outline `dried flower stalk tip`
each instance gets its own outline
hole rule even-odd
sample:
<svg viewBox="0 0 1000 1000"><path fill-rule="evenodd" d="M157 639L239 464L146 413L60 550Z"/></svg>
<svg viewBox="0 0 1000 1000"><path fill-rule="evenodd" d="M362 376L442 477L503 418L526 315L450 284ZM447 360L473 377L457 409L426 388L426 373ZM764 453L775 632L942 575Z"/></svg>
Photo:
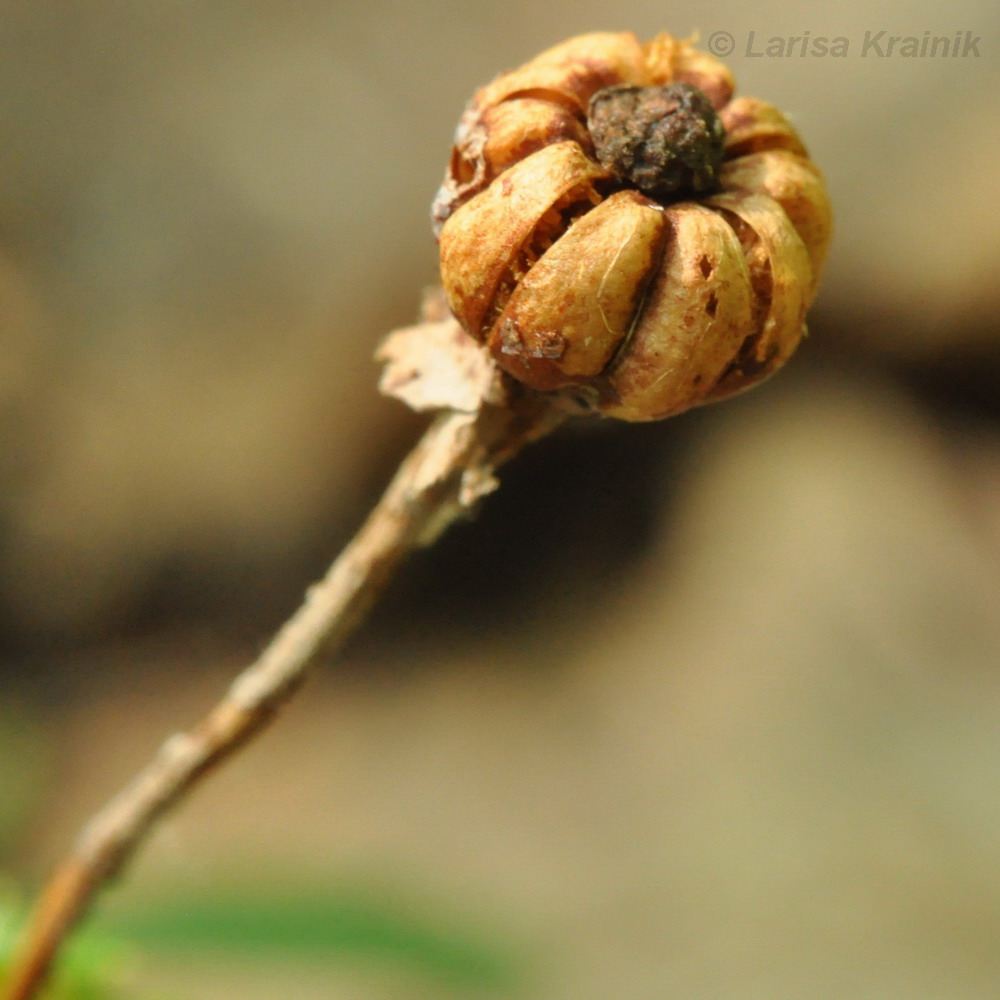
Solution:
<svg viewBox="0 0 1000 1000"><path fill-rule="evenodd" d="M610 416L633 421L658 419L742 391L769 376L789 358L805 334L805 314L815 295L831 235L831 212L822 177L782 112L755 97L735 97L732 75L718 59L664 33L644 46L630 33L596 33L570 39L479 90L461 119L446 176L432 209L440 246L442 280L449 307L467 333L486 346L498 366L538 392L561 394Z"/></svg>
<svg viewBox="0 0 1000 1000"><path fill-rule="evenodd" d="M623 181L630 183L652 198L666 199L711 191L717 186L719 169L723 158L725 131L707 96L692 84L675 83L649 87L619 86L603 88L592 97L588 109L587 124L598 161Z"/></svg>

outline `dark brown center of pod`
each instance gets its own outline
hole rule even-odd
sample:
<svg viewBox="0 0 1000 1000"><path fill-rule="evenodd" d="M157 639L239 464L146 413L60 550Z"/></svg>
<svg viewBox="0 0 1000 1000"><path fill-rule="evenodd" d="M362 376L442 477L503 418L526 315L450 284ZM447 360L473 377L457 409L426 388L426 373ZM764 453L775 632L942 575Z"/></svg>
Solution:
<svg viewBox="0 0 1000 1000"><path fill-rule="evenodd" d="M649 196L663 200L674 200L716 189L723 154L725 131L708 98L700 89L684 82L644 87L623 85L608 87L595 93L589 104L587 122L598 160L624 182L630 183Z"/></svg>

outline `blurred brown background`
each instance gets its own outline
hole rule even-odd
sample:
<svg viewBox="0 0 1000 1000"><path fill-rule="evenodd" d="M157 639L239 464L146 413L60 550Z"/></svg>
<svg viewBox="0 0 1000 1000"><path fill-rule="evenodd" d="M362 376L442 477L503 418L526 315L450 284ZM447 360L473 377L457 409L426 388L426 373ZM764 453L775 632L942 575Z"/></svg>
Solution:
<svg viewBox="0 0 1000 1000"><path fill-rule="evenodd" d="M477 519L410 564L370 623L277 726L166 823L93 922L142 945L128 982L133 996L402 998L481 995L536 999L993 998L1000 983L1000 353L999 14L991 2L704 5L513 3L483 8L439 0L420 6L242 2L0 5L0 880L33 888L87 814L147 758L163 735L194 720L281 621L363 516L422 423L376 393L372 352L385 331L411 321L437 266L427 215L458 115L475 86L571 34L598 29L734 35L739 88L787 109L828 178L838 223L830 268L801 354L772 384L740 400L653 426L572 428L520 458ZM241 911L332 919L318 902L361 895L373 909L454 948L435 966L399 946L299 946L290 930L199 949L199 936L140 930L157 915L230 899L227 927ZM861 58L865 31L980 35L979 58ZM848 58L747 58L747 33L848 37ZM471 952L502 974L453 976Z"/></svg>

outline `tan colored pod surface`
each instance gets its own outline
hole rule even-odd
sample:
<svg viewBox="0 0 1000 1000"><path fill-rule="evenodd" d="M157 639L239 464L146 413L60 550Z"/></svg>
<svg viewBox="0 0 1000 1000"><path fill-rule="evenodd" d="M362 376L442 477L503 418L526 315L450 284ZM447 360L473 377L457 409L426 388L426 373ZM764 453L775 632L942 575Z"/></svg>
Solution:
<svg viewBox="0 0 1000 1000"><path fill-rule="evenodd" d="M516 162L547 145L566 140L576 141L585 151L591 148L590 136L584 124L564 108L548 101L531 98L515 98L488 109L482 115L482 128L486 137L482 145L482 154L490 180Z"/></svg>
<svg viewBox="0 0 1000 1000"><path fill-rule="evenodd" d="M724 190L742 189L767 194L781 205L803 242L809 255L813 279L809 300L814 297L831 238L832 218L830 203L820 171L811 161L788 150L770 150L740 157L722 165L720 180Z"/></svg>
<svg viewBox="0 0 1000 1000"><path fill-rule="evenodd" d="M754 332L750 280L740 243L733 230L718 213L689 201L665 208L668 230L662 262L635 328L607 378L608 399L599 407L604 414L632 421L653 420L679 412L701 401L717 382L744 340Z"/></svg>
<svg viewBox="0 0 1000 1000"><path fill-rule="evenodd" d="M542 219L560 200L579 189L581 199L592 193L591 181L605 175L603 168L587 157L576 142L563 142L547 146L511 167L492 182L487 188L460 207L444 224L439 237L442 280L451 309L467 331L481 339L485 333L483 326L501 283L511 272L518 270L518 257L531 239Z"/></svg>
<svg viewBox="0 0 1000 1000"><path fill-rule="evenodd" d="M766 378L789 358L805 333L805 312L815 295L831 237L831 211L823 180L789 120L773 104L752 97L733 98L734 77L717 57L664 33L642 45L631 33L598 33L574 37L478 90L459 123L445 179L432 208L448 302L464 329L482 343L503 369L532 388L621 419L652 420L734 394ZM593 110L588 103L603 88L610 88Z"/></svg>
<svg viewBox="0 0 1000 1000"><path fill-rule="evenodd" d="M757 333L745 343L732 370L709 396L713 400L723 398L763 380L791 356L805 332L804 323L812 280L812 273L806 248L780 205L767 195L747 192L730 192L709 197L704 204L722 210L733 225L743 247L758 308Z"/></svg>
<svg viewBox="0 0 1000 1000"><path fill-rule="evenodd" d="M647 283L658 262L664 225L664 210L637 192L624 190L613 195L572 224L521 280L489 336L489 348L500 366L535 389L546 391L585 381L600 373L628 332L641 301Z"/></svg>
<svg viewBox="0 0 1000 1000"><path fill-rule="evenodd" d="M690 83L706 93L716 110L720 109L731 98L735 88L734 78L726 66L711 54L693 48L688 41L675 39L664 32L645 45L651 84L662 84L674 82Z"/></svg>
<svg viewBox="0 0 1000 1000"><path fill-rule="evenodd" d="M753 97L740 97L732 100L720 110L719 116L726 131L725 151L727 159L755 152L777 149L786 149L803 156L808 155L798 135L785 116L773 105Z"/></svg>
<svg viewBox="0 0 1000 1000"><path fill-rule="evenodd" d="M589 133L578 117L561 105L540 98L514 98L481 112L467 110L459 123L448 171L432 207L432 216L438 229L459 206L481 191L505 169L547 145L563 141L577 141L586 152L593 150Z"/></svg>
<svg viewBox="0 0 1000 1000"><path fill-rule="evenodd" d="M535 96L540 92L555 99L561 99L585 114L591 95L603 87L623 83L645 85L648 76L642 47L634 35L627 33L595 33L578 36L545 51L521 68L501 76L478 92L474 99L474 107L485 109L517 95L526 93Z"/></svg>

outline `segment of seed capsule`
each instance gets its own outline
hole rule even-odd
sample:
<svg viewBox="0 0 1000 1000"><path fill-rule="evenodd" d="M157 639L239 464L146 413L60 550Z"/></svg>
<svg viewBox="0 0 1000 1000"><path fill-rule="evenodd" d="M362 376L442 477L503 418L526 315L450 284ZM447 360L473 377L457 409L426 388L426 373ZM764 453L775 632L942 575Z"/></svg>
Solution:
<svg viewBox="0 0 1000 1000"><path fill-rule="evenodd" d="M780 367L794 351L805 332L804 320L813 277L806 248L785 213L773 199L764 194L745 192L726 192L706 199L705 204L717 210L733 228L742 246L749 273L755 315L754 332L742 343L737 356L705 400L712 401L724 398L761 381Z"/></svg>
<svg viewBox="0 0 1000 1000"><path fill-rule="evenodd" d="M649 76L648 83L654 85L674 82L691 84L705 93L718 112L731 98L735 88L733 76L725 65L712 55L694 48L687 41L675 39L664 32L644 46L647 68Z"/></svg>
<svg viewBox="0 0 1000 1000"><path fill-rule="evenodd" d="M712 389L738 352L741 344L756 330L749 275L741 245L730 225L717 213L696 203L684 202L667 207L664 212L668 230L663 257L632 332L600 384L600 410L606 414L628 420L653 420L681 411L700 401Z"/></svg>
<svg viewBox="0 0 1000 1000"><path fill-rule="evenodd" d="M601 200L592 183L608 175L573 142L562 142L545 147L501 173L487 188L458 209L443 226L440 236L441 274L450 307L467 332L484 340L497 310L496 299L503 300L538 255L540 241L555 238L573 216Z"/></svg>
<svg viewBox="0 0 1000 1000"><path fill-rule="evenodd" d="M604 87L621 83L645 84L648 80L645 52L635 36L629 33L593 33L575 37L544 52L518 69L503 75L476 93L472 106L481 111L515 96L543 97L574 111L583 116L593 93Z"/></svg>
<svg viewBox="0 0 1000 1000"><path fill-rule="evenodd" d="M766 194L780 204L802 240L809 255L812 274L809 301L814 297L831 238L831 208L820 171L811 161L789 150L775 149L744 155L723 164L720 174L721 187L727 191L742 190Z"/></svg>
<svg viewBox="0 0 1000 1000"><path fill-rule="evenodd" d="M648 282L657 269L665 223L663 208L634 191L618 191L572 224L539 259L517 285L487 339L492 354L503 368L537 390L548 391L590 380L604 369L628 333L643 299Z"/></svg>
<svg viewBox="0 0 1000 1000"><path fill-rule="evenodd" d="M504 170L547 145L569 140L578 143L586 152L592 149L587 129L578 117L559 104L539 98L514 98L481 111L467 110L458 128L448 172L431 210L437 232L456 209L482 190Z"/></svg>
<svg viewBox="0 0 1000 1000"><path fill-rule="evenodd" d="M785 149L803 156L808 154L795 130L781 112L771 104L752 97L741 97L733 99L718 112L726 132L725 157L729 159L750 153L776 149Z"/></svg>

